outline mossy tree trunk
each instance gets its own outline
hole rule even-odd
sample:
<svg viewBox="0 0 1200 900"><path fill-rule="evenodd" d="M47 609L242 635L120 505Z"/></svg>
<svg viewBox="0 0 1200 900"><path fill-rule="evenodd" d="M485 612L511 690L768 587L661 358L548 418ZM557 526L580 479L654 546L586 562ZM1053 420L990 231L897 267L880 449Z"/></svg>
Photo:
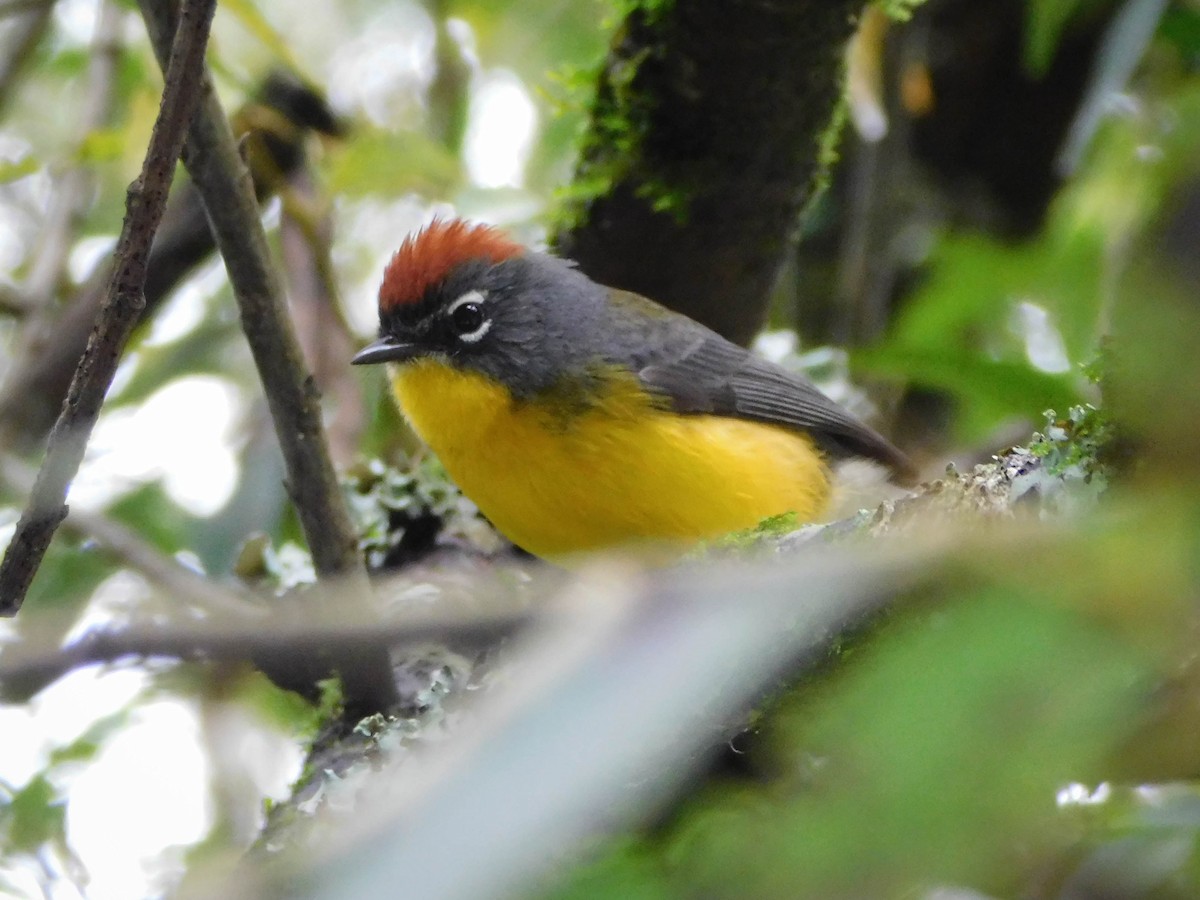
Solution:
<svg viewBox="0 0 1200 900"><path fill-rule="evenodd" d="M616 35L600 78L575 182L555 238L557 249L602 283L645 294L695 318L736 341L746 343L763 324L771 290L800 213L820 180L840 104L844 50L863 0L644 0L633 4Z"/></svg>

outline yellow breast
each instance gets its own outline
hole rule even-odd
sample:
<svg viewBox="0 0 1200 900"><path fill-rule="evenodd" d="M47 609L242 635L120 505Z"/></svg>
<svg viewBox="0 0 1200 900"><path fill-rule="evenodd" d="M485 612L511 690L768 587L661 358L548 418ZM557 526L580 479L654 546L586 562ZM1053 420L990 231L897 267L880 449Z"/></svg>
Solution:
<svg viewBox="0 0 1200 900"><path fill-rule="evenodd" d="M585 410L567 410L533 402L515 402L504 387L483 376L426 359L393 369L393 387L402 410L420 437L435 451L454 480L503 534L531 553L552 559L599 548L654 542L685 544L752 526L767 516L792 511L804 522L822 515L829 498L828 473L819 453L805 436L782 428L723 417L680 415L655 407L633 376L615 376Z"/></svg>

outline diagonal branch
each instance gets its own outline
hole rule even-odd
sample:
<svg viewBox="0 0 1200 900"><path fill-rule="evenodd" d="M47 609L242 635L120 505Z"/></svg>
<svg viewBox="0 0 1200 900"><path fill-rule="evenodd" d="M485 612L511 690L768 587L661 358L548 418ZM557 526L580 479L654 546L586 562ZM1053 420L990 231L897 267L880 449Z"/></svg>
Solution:
<svg viewBox="0 0 1200 900"><path fill-rule="evenodd" d="M239 306L242 326L260 375L287 470L288 487L317 571L323 577L340 574L345 588L339 602L345 607L369 605L370 595L357 538L331 460L322 420L319 393L305 366L278 274L273 267L249 172L239 153L226 117L205 72L201 73L205 97L190 128L183 160L201 198ZM398 701L390 660L385 650L345 654L332 660L342 679L349 712L365 714L387 708ZM160 64L165 64L169 37L173 30L173 4L154 0L140 0L139 4Z"/></svg>
<svg viewBox="0 0 1200 900"><path fill-rule="evenodd" d="M284 292L271 260L251 180L206 71L202 73L204 99L189 130L184 163L200 193L239 306L243 326L263 385L288 471L288 486L319 574L362 572L355 533L339 489L325 439L318 394L306 367L288 312ZM160 62L165 61L173 22L173 5L155 0L141 0L140 6Z"/></svg>
<svg viewBox="0 0 1200 900"><path fill-rule="evenodd" d="M172 45L162 98L140 177L131 184L127 194L127 212L115 254L116 266L105 302L54 429L30 499L0 565L0 615L12 616L18 611L54 533L67 514L66 493L76 473L124 347L144 305L146 265L153 238L162 215L187 127L199 100L204 55L216 0L184 0Z"/></svg>

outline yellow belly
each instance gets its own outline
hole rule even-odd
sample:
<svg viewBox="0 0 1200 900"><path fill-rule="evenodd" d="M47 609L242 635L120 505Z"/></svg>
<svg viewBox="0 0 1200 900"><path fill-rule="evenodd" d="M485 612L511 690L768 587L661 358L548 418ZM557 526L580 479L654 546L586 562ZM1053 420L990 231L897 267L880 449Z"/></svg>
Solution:
<svg viewBox="0 0 1200 900"><path fill-rule="evenodd" d="M821 516L829 497L828 473L819 453L805 436L779 427L714 416L684 416L654 407L632 376L616 378L586 412L567 413L512 400L503 387L481 375L454 369L430 359L393 369L393 387L402 410L418 434L439 457L453 479L503 534L531 553L553 559L600 548L650 543L686 544L754 525L767 516L792 511L804 522Z"/></svg>

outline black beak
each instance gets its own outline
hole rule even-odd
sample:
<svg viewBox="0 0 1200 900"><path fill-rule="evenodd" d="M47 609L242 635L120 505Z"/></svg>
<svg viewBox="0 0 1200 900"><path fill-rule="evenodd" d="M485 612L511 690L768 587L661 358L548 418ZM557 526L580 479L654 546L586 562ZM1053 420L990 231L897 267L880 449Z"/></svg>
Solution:
<svg viewBox="0 0 1200 900"><path fill-rule="evenodd" d="M355 365L375 364L385 362L399 362L411 359L421 354L420 348L416 344L402 342L390 336L380 338L363 348L352 358L351 363Z"/></svg>

